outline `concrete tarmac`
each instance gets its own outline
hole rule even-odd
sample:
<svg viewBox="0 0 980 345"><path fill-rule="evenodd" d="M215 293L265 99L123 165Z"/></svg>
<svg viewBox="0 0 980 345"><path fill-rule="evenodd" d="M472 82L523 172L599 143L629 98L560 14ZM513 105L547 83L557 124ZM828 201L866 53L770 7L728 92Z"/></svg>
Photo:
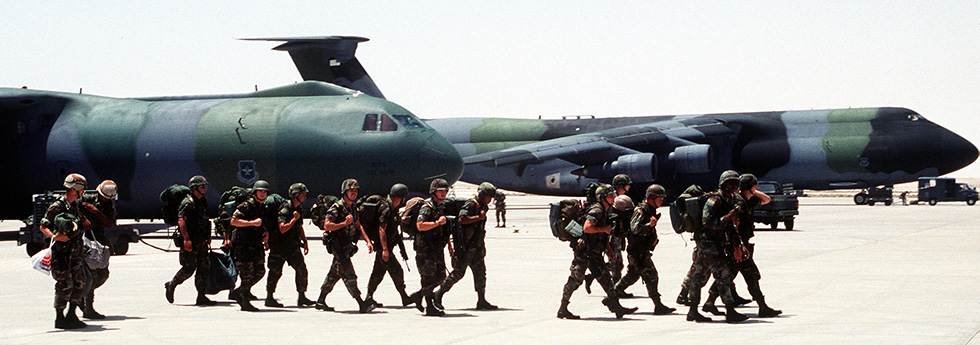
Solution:
<svg viewBox="0 0 980 345"><path fill-rule="evenodd" d="M555 317L572 256L567 244L553 238L547 224L547 203L562 199L553 197L508 195L507 228L494 228L491 215L487 234L488 300L502 308L498 311L476 311L471 271L445 297L446 317L424 317L415 308L398 306L399 297L387 277L374 297L386 305L369 314L357 314L356 304L340 282L326 300L337 312L322 312L309 308L297 308L293 269L286 267L276 295L286 308L267 308L255 301L261 312L242 312L223 292L211 297L221 303L212 307L196 307L193 278L178 287L174 305L165 301L163 284L179 269L177 253L162 252L143 244L133 244L128 255L111 257L110 280L96 292L96 309L109 317L104 320L85 320L90 327L65 332L54 328L53 279L32 269L24 248L9 240L0 244L0 344L116 343L378 343L441 344L445 343L592 344L670 343L675 344L731 343L746 344L980 344L980 228L980 208L959 203L934 206L856 206L847 198L803 198L794 231L756 231L756 259L763 276L761 284L770 305L785 312L777 318L756 318L756 303L738 309L752 318L740 324L725 324L720 316L710 323L686 322L685 309L673 303L691 261L691 236L674 234L666 216L658 227L660 243L653 255L660 277L659 289L666 304L679 308L673 315L655 316L644 286L639 282L628 290L638 297L621 301L640 310L618 321L601 303L602 291L596 283L591 296L581 288L573 295L570 310L584 319L562 320ZM306 260L310 274L309 298L314 300L332 259L314 237ZM365 291L373 259L362 242L354 261L361 290ZM409 291L419 288L419 278L409 241L410 272L406 272ZM172 250L169 240L156 236L145 241ZM1 231L12 231L23 224L10 220L0 223ZM264 299L264 278L251 292ZM740 295L748 297L743 280L736 278ZM318 238L320 232L307 222L306 233ZM164 229L150 235L165 235Z"/></svg>

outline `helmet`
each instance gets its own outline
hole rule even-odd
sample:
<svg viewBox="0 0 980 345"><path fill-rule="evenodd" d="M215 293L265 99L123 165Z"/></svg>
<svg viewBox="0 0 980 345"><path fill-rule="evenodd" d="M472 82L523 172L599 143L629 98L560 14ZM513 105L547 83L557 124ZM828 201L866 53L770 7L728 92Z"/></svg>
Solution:
<svg viewBox="0 0 980 345"><path fill-rule="evenodd" d="M438 190L444 190L448 191L449 189L449 185L447 181L443 179L435 179L431 182L429 192L431 194Z"/></svg>
<svg viewBox="0 0 980 345"><path fill-rule="evenodd" d="M494 197L496 194L496 187L492 184L488 182L482 182L478 187L478 195L477 193L478 198L489 197Z"/></svg>
<svg viewBox="0 0 980 345"><path fill-rule="evenodd" d="M288 193L290 198L295 198L304 193L308 192L308 190L304 183L293 183L289 188Z"/></svg>
<svg viewBox="0 0 980 345"><path fill-rule="evenodd" d="M740 190L747 190L758 184L758 179L753 174L748 173L742 174L739 178L739 186Z"/></svg>
<svg viewBox="0 0 980 345"><path fill-rule="evenodd" d="M115 199L118 197L117 192L117 186L115 182L111 180L105 180L99 184L97 188L97 192L104 198L109 199Z"/></svg>
<svg viewBox="0 0 980 345"><path fill-rule="evenodd" d="M612 186L615 188L624 188L632 183L631 179L628 175L624 174L618 174L613 178L612 182Z"/></svg>
<svg viewBox="0 0 980 345"><path fill-rule="evenodd" d="M80 174L76 173L72 173L67 175L64 181L64 187L68 188L72 190L84 190L87 186L87 181L85 177Z"/></svg>
<svg viewBox="0 0 980 345"><path fill-rule="evenodd" d="M611 185L605 184L601 184L596 190L596 196L598 201L602 201L605 200L606 196L615 194L616 193L615 188L614 189Z"/></svg>
<svg viewBox="0 0 980 345"><path fill-rule="evenodd" d="M635 207L633 201L626 195L618 195L615 199L613 206L616 210L622 211L626 211L631 209Z"/></svg>
<svg viewBox="0 0 980 345"><path fill-rule="evenodd" d="M343 181L341 188L341 193L347 193L345 192L351 189L360 189L359 184L357 180L352 178L351 179L347 179Z"/></svg>
<svg viewBox="0 0 980 345"><path fill-rule="evenodd" d="M731 181L739 182L739 176L737 172L733 170L727 170L722 173L719 179L719 187L722 187L726 182Z"/></svg>
<svg viewBox="0 0 980 345"><path fill-rule="evenodd" d="M188 183L188 187L192 189L201 186L208 185L208 184L207 180L202 176L198 175L191 178Z"/></svg>
<svg viewBox="0 0 980 345"><path fill-rule="evenodd" d="M666 197L666 193L665 189L661 186L657 184L654 184L649 186L646 190L645 197L646 199L650 199L656 197Z"/></svg>
<svg viewBox="0 0 980 345"><path fill-rule="evenodd" d="M263 190L268 192L270 187L270 185L267 181L263 180L259 180L254 183L252 188L252 192Z"/></svg>
<svg viewBox="0 0 980 345"><path fill-rule="evenodd" d="M407 197L409 193L409 189L405 184L397 183L391 187L389 194L392 197L403 198L403 199Z"/></svg>

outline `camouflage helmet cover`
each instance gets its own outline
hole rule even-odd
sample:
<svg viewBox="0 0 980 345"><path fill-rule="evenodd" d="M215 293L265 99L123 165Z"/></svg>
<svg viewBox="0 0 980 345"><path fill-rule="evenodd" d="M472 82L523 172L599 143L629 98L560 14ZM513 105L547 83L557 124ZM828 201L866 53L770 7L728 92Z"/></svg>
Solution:
<svg viewBox="0 0 980 345"><path fill-rule="evenodd" d="M431 182L429 192L431 194L438 190L444 190L448 191L449 187L449 186L448 182L444 179L435 179Z"/></svg>
<svg viewBox="0 0 980 345"><path fill-rule="evenodd" d="M68 188L75 191L84 190L87 186L87 182L86 178L82 175L77 173L72 173L67 175L64 181L64 187Z"/></svg>
<svg viewBox="0 0 980 345"><path fill-rule="evenodd" d="M615 188L624 188L632 183L631 179L628 175L624 174L619 174L615 176L614 177L612 181L612 186Z"/></svg>
<svg viewBox="0 0 980 345"><path fill-rule="evenodd" d="M343 181L341 188L341 193L346 193L348 190L353 189L360 189L359 184L357 180L352 178Z"/></svg>
<svg viewBox="0 0 980 345"><path fill-rule="evenodd" d="M289 188L288 193L290 198L295 198L302 194L303 193L307 193L308 191L307 187L302 183L293 183Z"/></svg>
<svg viewBox="0 0 980 345"><path fill-rule="evenodd" d="M487 197L494 197L497 191L496 187L492 184L488 182L482 182L478 187L478 192L477 196L480 198Z"/></svg>
<svg viewBox="0 0 980 345"><path fill-rule="evenodd" d="M97 192L104 198L109 199L116 199L118 196L117 190L117 186L115 182L111 180L105 180L99 184L97 188Z"/></svg>
<svg viewBox="0 0 980 345"><path fill-rule="evenodd" d="M739 175L736 171L732 170L728 170L723 172L720 176L719 181L719 187L722 187L726 182L733 181L737 183L739 182Z"/></svg>
<svg viewBox="0 0 980 345"><path fill-rule="evenodd" d="M204 177L200 175L196 175L191 178L188 183L188 187L193 188L191 189L201 186L208 185L208 181Z"/></svg>
<svg viewBox="0 0 980 345"><path fill-rule="evenodd" d="M596 196L598 200L599 201L603 201L608 195L612 195L616 193L615 188L610 185L606 184L601 184L596 190Z"/></svg>
<svg viewBox="0 0 980 345"><path fill-rule="evenodd" d="M657 184L652 184L646 189L645 198L647 199L651 199L655 197L666 197L666 193L665 189L661 186Z"/></svg>

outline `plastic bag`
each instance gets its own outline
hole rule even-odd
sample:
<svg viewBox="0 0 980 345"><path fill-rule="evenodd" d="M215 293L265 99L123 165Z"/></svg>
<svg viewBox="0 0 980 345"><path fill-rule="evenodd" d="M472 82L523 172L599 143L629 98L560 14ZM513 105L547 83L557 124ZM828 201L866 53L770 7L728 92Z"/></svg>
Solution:
<svg viewBox="0 0 980 345"><path fill-rule="evenodd" d="M36 254L31 257L31 264L34 269L45 274L50 276L51 264L51 247L49 247L36 253ZM53 245L54 241L52 239L51 244Z"/></svg>

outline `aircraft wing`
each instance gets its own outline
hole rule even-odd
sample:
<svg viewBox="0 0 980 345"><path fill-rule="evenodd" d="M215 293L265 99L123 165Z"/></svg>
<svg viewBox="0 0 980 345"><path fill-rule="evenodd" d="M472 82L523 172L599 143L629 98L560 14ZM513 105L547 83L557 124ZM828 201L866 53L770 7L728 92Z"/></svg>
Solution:
<svg viewBox="0 0 980 345"><path fill-rule="evenodd" d="M512 164L531 164L553 159L561 159L580 165L595 164L614 160L619 156L642 153L633 147L664 146L672 147L696 145L699 140L709 136L729 134L734 133L720 121L709 119L691 119L683 121L667 121L660 123L633 125L609 129L601 131L547 140L500 150L464 157L464 164L478 164L491 163L496 166Z"/></svg>

